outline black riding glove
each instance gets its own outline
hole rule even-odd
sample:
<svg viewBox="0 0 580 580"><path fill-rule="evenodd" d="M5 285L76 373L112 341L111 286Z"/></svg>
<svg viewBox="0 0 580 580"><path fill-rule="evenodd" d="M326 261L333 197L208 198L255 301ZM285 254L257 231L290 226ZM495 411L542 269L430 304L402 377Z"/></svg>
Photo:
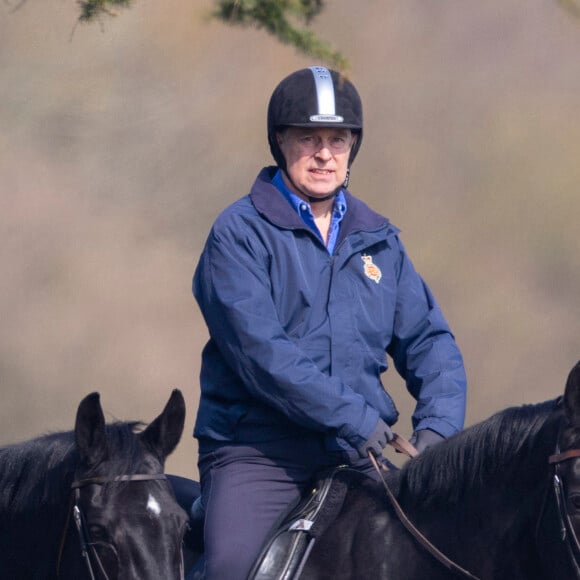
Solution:
<svg viewBox="0 0 580 580"><path fill-rule="evenodd" d="M428 447L436 445L441 442L445 440L445 438L437 433L429 429L423 429L415 432L412 436L409 441L416 449L420 453Z"/></svg>
<svg viewBox="0 0 580 580"><path fill-rule="evenodd" d="M380 456L387 443L392 440L394 436L389 426L380 418L376 427L369 437L362 445L357 448L359 455L364 458L367 458L370 450L375 456Z"/></svg>

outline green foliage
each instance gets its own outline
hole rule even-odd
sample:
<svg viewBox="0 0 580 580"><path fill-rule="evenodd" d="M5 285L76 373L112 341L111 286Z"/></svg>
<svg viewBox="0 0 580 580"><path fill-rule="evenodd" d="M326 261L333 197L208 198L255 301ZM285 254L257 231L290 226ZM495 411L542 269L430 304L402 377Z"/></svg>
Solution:
<svg viewBox="0 0 580 580"><path fill-rule="evenodd" d="M334 50L326 43L320 40L312 31L294 26L292 21L303 21L307 26L324 9L324 0L216 0L217 9L213 16L227 23L245 26L253 26L259 29L263 28L284 44L292 46L305 54L316 58L339 70L345 71L348 67L348 62L339 52Z"/></svg>

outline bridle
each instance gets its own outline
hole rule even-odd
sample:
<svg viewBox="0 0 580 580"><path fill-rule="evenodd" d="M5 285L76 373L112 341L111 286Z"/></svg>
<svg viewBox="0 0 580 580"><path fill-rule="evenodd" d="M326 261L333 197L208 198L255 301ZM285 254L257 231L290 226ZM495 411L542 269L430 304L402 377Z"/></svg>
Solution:
<svg viewBox="0 0 580 580"><path fill-rule="evenodd" d="M580 577L580 543L576 534L569 514L566 505L566 500L564 487L559 472L560 466L563 462L580 457L580 448L575 448L560 452L558 445L555 454L549 456L548 463L554 466L554 470L552 480L552 489L554 493L555 501L557 509L560 539L565 545L578 579Z"/></svg>
<svg viewBox="0 0 580 580"><path fill-rule="evenodd" d="M80 543L82 557L86 564L90 579L95 580L99 577L105 580L109 580L109 577L91 539L85 516L80 507L80 489L89 485L102 485L108 483L159 480L167 480L165 474L161 473L153 474L140 474L120 475L112 477L95 477L72 481L71 486L71 495L65 524L60 544L57 565L57 578L60 578L60 568L70 522L72 516L74 520ZM94 573L97 571L98 576ZM93 569L93 561L95 566Z"/></svg>

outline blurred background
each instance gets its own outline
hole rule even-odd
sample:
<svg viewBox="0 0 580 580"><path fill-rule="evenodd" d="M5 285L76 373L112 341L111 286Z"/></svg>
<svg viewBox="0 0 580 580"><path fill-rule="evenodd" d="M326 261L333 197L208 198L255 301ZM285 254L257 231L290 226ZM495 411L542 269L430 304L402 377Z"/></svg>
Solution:
<svg viewBox="0 0 580 580"><path fill-rule="evenodd" d="M139 0L117 18L77 27L78 8L74 0L4 0L0 5L0 446L49 431L72 428L79 400L98 389L108 418L151 420L161 411L173 387L183 390L188 406L185 436L167 465L170 472L196 478L196 447L191 435L197 407L200 352L208 336L191 292L191 277L212 221L224 207L247 192L260 167L272 163L266 141L265 111L271 91L285 74L316 63L258 30L233 28L209 18L212 0ZM398 225L410 255L440 301L463 351L470 384L467 424L474 423L507 406L541 401L561 394L569 370L580 357L580 161L580 21L555 0L513 0L367 1L333 0L312 28L351 60L350 75L363 97L366 124L363 145L352 172L351 190ZM401 408L398 432L409 437L412 403L394 370L385 377Z"/></svg>

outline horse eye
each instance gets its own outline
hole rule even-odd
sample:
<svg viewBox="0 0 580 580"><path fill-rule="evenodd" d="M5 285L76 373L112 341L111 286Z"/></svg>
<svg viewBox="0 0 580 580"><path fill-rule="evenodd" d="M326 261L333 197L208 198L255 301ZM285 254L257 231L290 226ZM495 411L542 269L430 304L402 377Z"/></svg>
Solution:
<svg viewBox="0 0 580 580"><path fill-rule="evenodd" d="M96 542L101 541L101 542L109 540L109 536L106 528L103 526L96 524L92 524L88 525L89 535L92 542Z"/></svg>
<svg viewBox="0 0 580 580"><path fill-rule="evenodd" d="M580 510L580 494L574 493L576 494L572 494L569 496L569 500L574 509Z"/></svg>

